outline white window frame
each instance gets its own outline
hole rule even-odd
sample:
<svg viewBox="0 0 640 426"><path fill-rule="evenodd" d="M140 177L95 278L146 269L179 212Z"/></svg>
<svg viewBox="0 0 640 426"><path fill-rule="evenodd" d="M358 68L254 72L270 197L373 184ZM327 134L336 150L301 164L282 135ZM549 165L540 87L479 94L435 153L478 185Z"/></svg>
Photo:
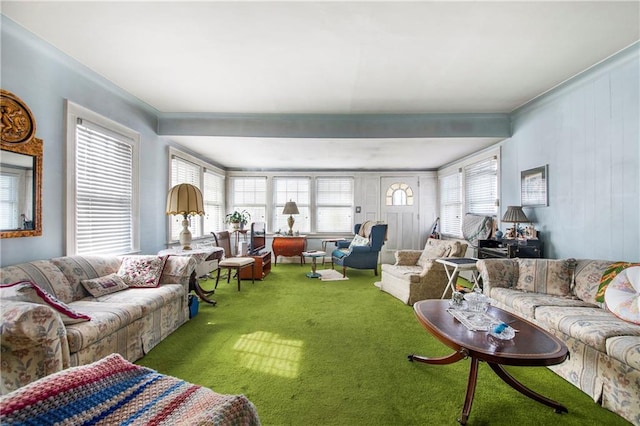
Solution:
<svg viewBox="0 0 640 426"><path fill-rule="evenodd" d="M66 116L66 186L65 190L66 204L66 255L77 255L77 237L76 233L77 225L76 214L77 210L76 195L76 155L77 151L76 126L78 119L85 120L123 137L121 142L130 143L132 150L132 176L131 225L132 223L130 250L125 253L112 253L122 255L140 252L140 243L139 172L140 168L139 163L140 137L139 133L123 125L68 100L65 102Z"/></svg>
<svg viewBox="0 0 640 426"><path fill-rule="evenodd" d="M462 236L462 172L460 168L451 173L445 174L438 178L439 205L440 215L440 233L444 236L459 238L463 237ZM451 193L449 188L454 188L458 193Z"/></svg>
<svg viewBox="0 0 640 426"><path fill-rule="evenodd" d="M300 214L294 216L295 222L293 231L308 234L312 232L312 223L311 218L313 214L311 197L313 192L312 185L313 181L309 176L294 175L290 176L275 176L271 183L273 195L272 205L273 225L274 230L288 231L287 218L290 216L282 214L285 203L291 200L296 202ZM307 191L298 190L294 188L299 183L306 183ZM286 185L295 184L289 188L279 192L278 187L281 183ZM284 198L277 198L284 193Z"/></svg>
<svg viewBox="0 0 640 426"><path fill-rule="evenodd" d="M473 184L466 181L470 177L464 172L468 169L490 160L495 162L496 167L495 178L496 185L495 216L497 216L499 211L500 185L500 161L501 155L499 146L493 146L472 155L454 163L448 165L438 171L438 202L440 214L440 227L442 235L455 238L463 238L462 231L462 220L465 212L492 216L489 212L474 211L469 200L469 191L468 186ZM440 180L455 173L460 173L460 207L459 212L460 228L459 233L450 229L446 233L442 220L446 220L443 208L443 202L444 196Z"/></svg>
<svg viewBox="0 0 640 426"><path fill-rule="evenodd" d="M315 232L322 234L325 233L348 233L353 231L353 218L355 190L355 179L351 176L319 176L312 180L315 187L315 202L312 207L313 215L312 225ZM321 183L330 181L339 182L347 182L350 186L350 200L342 202L338 201L324 202L320 196L320 192ZM325 209L330 212L336 212L346 218L345 219L343 228L329 229L321 229L320 222L320 212Z"/></svg>
<svg viewBox="0 0 640 426"><path fill-rule="evenodd" d="M224 214L219 219L219 223L213 223L213 229L206 228L212 225L207 219L207 205L216 204L223 213L225 210L225 172L216 166L184 152L174 147L169 146L168 182L167 193L176 184L185 182L172 182L173 176L173 160L175 159L191 164L196 170L196 182L187 182L195 185L201 190L203 197L203 203L205 207L205 216L192 216L189 218L191 223L190 228L194 240L210 237L210 233L224 229ZM208 191L205 187L205 173L210 173L221 179L222 183L219 188L220 192L213 202L207 198ZM172 226L181 229L182 216L168 216L167 217L167 244L175 244L178 240L171 237L175 230Z"/></svg>
<svg viewBox="0 0 640 426"><path fill-rule="evenodd" d="M466 207L465 212L485 216L497 216L498 212L498 161L497 156L491 156L465 166L464 171L464 182L465 196L464 200Z"/></svg>
<svg viewBox="0 0 640 426"><path fill-rule="evenodd" d="M265 222L267 227L267 232L269 232L271 227L268 217L270 213L268 207L269 203L270 185L270 179L263 175L244 175L240 176L234 176L229 178L228 195L230 209L226 213L237 211L241 212L246 210L251 216L250 222ZM259 195L253 202L248 202L238 199L235 189L235 183L242 180L249 181L254 181L264 183L264 192L254 191L254 194Z"/></svg>

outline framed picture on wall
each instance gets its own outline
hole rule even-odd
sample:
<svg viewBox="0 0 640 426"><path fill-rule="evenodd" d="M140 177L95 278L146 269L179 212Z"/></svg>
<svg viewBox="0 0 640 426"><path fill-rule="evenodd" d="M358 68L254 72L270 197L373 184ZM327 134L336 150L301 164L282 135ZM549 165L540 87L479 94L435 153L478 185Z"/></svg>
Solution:
<svg viewBox="0 0 640 426"><path fill-rule="evenodd" d="M527 170L521 172L521 205L524 207L548 206L548 165L543 166Z"/></svg>

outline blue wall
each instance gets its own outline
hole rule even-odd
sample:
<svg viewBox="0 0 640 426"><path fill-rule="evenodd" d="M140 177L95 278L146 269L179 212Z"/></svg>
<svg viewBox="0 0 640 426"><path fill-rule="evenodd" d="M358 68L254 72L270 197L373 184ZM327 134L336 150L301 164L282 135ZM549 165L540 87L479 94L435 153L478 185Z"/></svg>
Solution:
<svg viewBox="0 0 640 426"><path fill-rule="evenodd" d="M141 218L141 249L143 253L154 253L163 248L166 236L166 220L164 214L168 176L167 143L156 135L158 112L97 75L5 17L1 15L1 87L20 97L30 108L36 118L37 134L44 144L43 179L43 235L39 237L1 239L1 265L8 265L36 259L43 259L65 255L65 124L64 105L66 98L139 132L141 137Z"/></svg>
<svg viewBox="0 0 640 426"><path fill-rule="evenodd" d="M501 177L502 213L507 205L520 205L520 171L549 164L549 207L524 208L527 215L544 234L545 257L560 258L567 257L635 261L640 259L640 45L636 44L512 114L513 136L503 143L502 152Z"/></svg>

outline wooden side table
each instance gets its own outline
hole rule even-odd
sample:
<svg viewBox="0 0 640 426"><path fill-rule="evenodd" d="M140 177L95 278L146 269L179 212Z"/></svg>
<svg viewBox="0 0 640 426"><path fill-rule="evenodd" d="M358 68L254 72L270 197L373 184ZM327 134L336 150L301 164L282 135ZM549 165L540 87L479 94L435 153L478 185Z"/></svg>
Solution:
<svg viewBox="0 0 640 426"><path fill-rule="evenodd" d="M291 257L296 256L300 256L300 265L304 264L304 257L302 253L305 249L306 243L306 236L274 236L272 246L274 257L274 265L277 265L278 256Z"/></svg>

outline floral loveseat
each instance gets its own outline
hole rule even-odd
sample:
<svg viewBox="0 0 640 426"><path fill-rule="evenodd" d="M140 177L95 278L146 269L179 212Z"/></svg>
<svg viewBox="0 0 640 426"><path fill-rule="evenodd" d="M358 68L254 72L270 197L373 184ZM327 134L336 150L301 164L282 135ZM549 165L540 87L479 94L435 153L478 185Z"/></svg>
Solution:
<svg viewBox="0 0 640 426"><path fill-rule="evenodd" d="M392 295L408 305L412 305L419 300L441 298L448 283L448 278L444 266L436 261L437 258L450 257L460 257L464 255L467 249L467 244L452 240L444 240L428 238L423 250L399 250L395 252L396 263L392 265L383 263L381 281L375 284L382 290Z"/></svg>
<svg viewBox="0 0 640 426"><path fill-rule="evenodd" d="M1 354L0 393L5 394L35 380L69 367L89 364L112 353L119 353L127 360L136 361L189 319L188 295L189 279L196 266L195 260L190 257L172 256L129 256L119 257L97 256L72 256L36 261L0 268L0 348Z"/></svg>
<svg viewBox="0 0 640 426"><path fill-rule="evenodd" d="M616 306L607 306L602 300L602 293L621 281L615 277L623 278L623 272L635 269L636 265L601 260L549 259L484 259L477 262L484 293L493 299L492 304L530 320L563 340L569 349L570 356L564 363L549 368L590 396L604 407L620 415L635 425L640 425L640 325L633 321L640 318L628 317L621 313ZM630 298L635 297L636 315L638 294L637 287L628 291ZM627 319L622 319L615 315L621 315Z"/></svg>

